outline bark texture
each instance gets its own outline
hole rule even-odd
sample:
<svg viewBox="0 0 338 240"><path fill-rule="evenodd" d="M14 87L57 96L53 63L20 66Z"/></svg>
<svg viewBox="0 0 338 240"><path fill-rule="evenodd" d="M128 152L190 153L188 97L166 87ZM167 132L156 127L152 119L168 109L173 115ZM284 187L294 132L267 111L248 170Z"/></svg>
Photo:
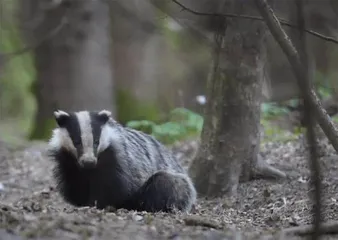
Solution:
<svg viewBox="0 0 338 240"><path fill-rule="evenodd" d="M256 172L257 166L264 170L266 166L259 157L260 139L260 107L262 95L263 72L265 55L263 46L266 34L265 25L259 21L244 20L237 18L228 19L220 19L218 23L220 27L215 34L216 47L214 51L214 58L210 76L208 80L207 93L208 102L205 111L205 121L202 136L202 141L198 155L190 167L190 173L194 179L197 190L201 195L214 196L235 194L239 182L249 180ZM251 14L254 6L244 1L229 1L225 2L224 10L236 14Z"/></svg>
<svg viewBox="0 0 338 240"><path fill-rule="evenodd" d="M113 84L110 52L110 23L109 8L106 2L102 0L98 1L82 0L73 0L71 1L60 1L60 3L52 6L44 6L41 1L31 1L30 10L30 16L40 16L43 20L38 23L35 27L31 39L39 39L44 36L62 23L62 27L56 35L40 44L35 50L36 66L37 73L35 85L33 90L36 95L37 103L37 110L35 124L30 137L36 139L46 138L50 134L52 110L57 109L63 109L68 111L77 110L93 110L106 109L114 112Z"/></svg>

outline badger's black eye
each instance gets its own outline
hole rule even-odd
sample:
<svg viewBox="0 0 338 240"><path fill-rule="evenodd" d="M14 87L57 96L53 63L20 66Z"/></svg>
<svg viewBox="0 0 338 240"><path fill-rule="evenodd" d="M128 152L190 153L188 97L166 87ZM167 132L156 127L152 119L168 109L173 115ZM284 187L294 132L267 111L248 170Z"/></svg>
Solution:
<svg viewBox="0 0 338 240"><path fill-rule="evenodd" d="M77 140L73 140L73 143L76 148L80 147L81 145L81 141Z"/></svg>

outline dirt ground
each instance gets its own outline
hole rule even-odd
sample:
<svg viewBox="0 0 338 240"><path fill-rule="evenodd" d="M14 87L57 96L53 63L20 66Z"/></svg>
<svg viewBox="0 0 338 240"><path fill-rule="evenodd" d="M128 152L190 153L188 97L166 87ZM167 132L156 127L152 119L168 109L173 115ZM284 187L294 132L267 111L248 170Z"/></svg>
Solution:
<svg viewBox="0 0 338 240"><path fill-rule="evenodd" d="M65 203L55 190L51 172L52 164L45 156L46 143L30 143L25 146L17 147L10 146L0 141L0 240L43 239L101 239L105 240L118 239L208 239L212 240L225 239L279 239L278 229L307 224L311 223L311 204L309 200L308 188L309 172L303 138L294 141L281 143L266 143L262 148L262 156L271 164L286 172L289 176L287 180L257 180L241 184L239 188L238 197L232 201L228 199L199 199L191 214L166 214L162 213L154 214L121 210L116 211L112 210L99 211L95 209L85 208L75 208ZM338 220L338 157L324 138L320 143L320 159L323 174L322 178L323 186L323 221ZM188 163L193 151L198 146L194 140L180 145L173 149L184 164ZM322 239L338 239L338 235L331 235ZM302 239L289 237L285 239Z"/></svg>

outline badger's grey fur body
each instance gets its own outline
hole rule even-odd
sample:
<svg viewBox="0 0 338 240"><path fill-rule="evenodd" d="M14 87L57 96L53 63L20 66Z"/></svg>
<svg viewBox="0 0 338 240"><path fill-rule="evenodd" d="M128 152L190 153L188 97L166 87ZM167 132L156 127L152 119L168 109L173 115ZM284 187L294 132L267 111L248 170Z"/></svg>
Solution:
<svg viewBox="0 0 338 240"><path fill-rule="evenodd" d="M189 211L196 200L196 191L188 175L169 150L151 136L135 130L124 127L113 119L109 111L104 110L99 112L92 112L84 111L69 113L57 110L54 114L59 127L55 129L49 143L50 157L55 161L54 175L57 181L59 191L66 201L76 206L92 206L96 203L98 208L109 206L150 212L163 211L167 212L175 209L183 211Z"/></svg>

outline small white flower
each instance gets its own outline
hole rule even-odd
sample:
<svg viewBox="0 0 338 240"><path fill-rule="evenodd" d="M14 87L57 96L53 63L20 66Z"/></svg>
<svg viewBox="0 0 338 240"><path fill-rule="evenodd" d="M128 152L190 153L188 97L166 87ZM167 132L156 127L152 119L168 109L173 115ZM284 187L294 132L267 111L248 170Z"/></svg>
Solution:
<svg viewBox="0 0 338 240"><path fill-rule="evenodd" d="M171 30L177 32L181 31L182 30L182 26L180 25L175 21L170 19L167 23L167 27Z"/></svg>
<svg viewBox="0 0 338 240"><path fill-rule="evenodd" d="M203 95L198 95L197 97L196 95L196 100L200 105L204 105L206 102L207 101L205 96Z"/></svg>

